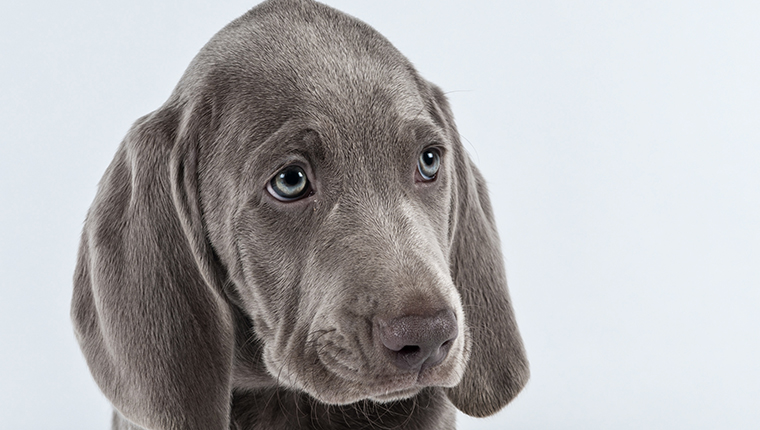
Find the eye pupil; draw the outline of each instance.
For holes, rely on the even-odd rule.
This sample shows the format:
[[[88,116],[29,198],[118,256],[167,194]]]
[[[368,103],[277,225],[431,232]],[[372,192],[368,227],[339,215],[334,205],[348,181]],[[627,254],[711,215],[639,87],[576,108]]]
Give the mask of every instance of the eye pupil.
[[[423,154],[423,157],[425,164],[429,165],[427,166],[433,165],[435,157],[435,156],[432,152],[428,151]]]
[[[283,173],[280,175],[285,184],[291,187],[298,185],[302,181],[304,177],[303,172],[299,170],[293,169]]]
[[[303,169],[298,166],[288,166],[279,172],[269,183],[268,188],[271,195],[281,201],[288,201],[297,199],[303,196],[309,189],[309,182]]]

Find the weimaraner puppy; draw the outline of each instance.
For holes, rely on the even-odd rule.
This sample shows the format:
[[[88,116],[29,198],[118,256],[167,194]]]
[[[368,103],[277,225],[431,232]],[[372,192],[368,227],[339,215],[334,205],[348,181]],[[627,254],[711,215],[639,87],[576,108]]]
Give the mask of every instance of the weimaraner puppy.
[[[509,299],[499,241],[483,179],[462,148],[449,106],[441,90],[419,76],[408,60],[377,32],[358,20],[311,0],[267,0],[224,28],[198,53],[165,105],[134,123],[105,173],[85,223],[74,281],[72,316],[77,338],[96,382],[114,406],[113,429],[454,429],[456,409],[477,417],[492,415],[514,398],[528,380],[528,365]]]

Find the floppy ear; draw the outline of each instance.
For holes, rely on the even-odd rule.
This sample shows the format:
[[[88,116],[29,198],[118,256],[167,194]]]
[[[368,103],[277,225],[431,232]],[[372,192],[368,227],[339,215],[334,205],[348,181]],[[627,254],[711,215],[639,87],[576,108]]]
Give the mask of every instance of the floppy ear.
[[[213,260],[205,238],[197,197],[196,159],[197,133],[203,122],[199,115],[182,115],[181,109],[167,107],[142,118],[131,129],[103,177],[85,223],[75,275],[71,314],[78,340],[95,380],[121,416],[133,423],[149,429],[227,429],[229,425],[231,368],[234,342],[230,311],[221,291],[220,272]]]
[[[484,180],[465,152],[460,142],[447,101],[439,88],[433,86],[434,97],[452,138],[456,141],[453,153],[456,175],[456,185],[453,192],[452,247],[450,257],[450,266],[453,280],[460,293],[470,340],[470,358],[460,384],[447,390],[448,397],[458,409],[469,415],[482,417],[494,414],[515,397],[527,382],[529,375],[528,362],[517,326],[509,297],[499,240]]]

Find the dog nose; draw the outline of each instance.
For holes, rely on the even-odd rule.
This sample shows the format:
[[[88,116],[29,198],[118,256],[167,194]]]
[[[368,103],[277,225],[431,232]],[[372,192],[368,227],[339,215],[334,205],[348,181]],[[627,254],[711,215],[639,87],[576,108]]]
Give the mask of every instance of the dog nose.
[[[445,309],[430,315],[405,315],[388,320],[379,320],[377,332],[381,342],[395,366],[406,371],[420,371],[441,363],[447,355],[450,348],[458,333],[457,321],[454,312],[450,309]]]

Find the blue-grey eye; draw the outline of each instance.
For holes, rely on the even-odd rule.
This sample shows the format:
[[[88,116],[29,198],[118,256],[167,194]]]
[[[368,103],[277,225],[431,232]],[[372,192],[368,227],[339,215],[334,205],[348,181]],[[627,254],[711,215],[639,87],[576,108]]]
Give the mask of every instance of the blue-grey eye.
[[[423,151],[420,155],[418,162],[418,170],[420,174],[425,181],[432,181],[436,176],[439,170],[441,160],[440,153],[436,148],[431,148]]]
[[[272,178],[269,183],[268,190],[272,196],[282,201],[288,201],[297,199],[304,196],[309,190],[309,182],[305,172],[300,166],[292,165],[283,169]]]

